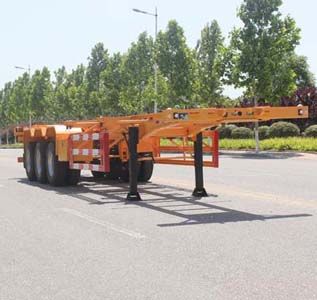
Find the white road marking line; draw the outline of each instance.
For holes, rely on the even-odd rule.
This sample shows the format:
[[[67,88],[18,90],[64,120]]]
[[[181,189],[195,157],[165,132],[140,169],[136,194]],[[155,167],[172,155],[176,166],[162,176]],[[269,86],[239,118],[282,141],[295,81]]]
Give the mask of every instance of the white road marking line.
[[[140,233],[136,232],[120,227],[109,222],[102,221],[95,218],[91,216],[84,214],[79,211],[73,209],[65,208],[60,208],[59,210],[81,218],[92,223],[99,225],[106,228],[126,235],[136,239],[142,239],[146,237]]]

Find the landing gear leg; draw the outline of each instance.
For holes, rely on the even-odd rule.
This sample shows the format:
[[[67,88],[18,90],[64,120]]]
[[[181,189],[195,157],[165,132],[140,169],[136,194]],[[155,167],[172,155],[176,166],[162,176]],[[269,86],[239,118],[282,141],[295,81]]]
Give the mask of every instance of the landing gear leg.
[[[129,146],[129,192],[127,195],[126,199],[129,201],[137,201],[141,200],[141,198],[138,192],[137,184],[138,180],[138,159],[137,146],[139,138],[139,128],[137,127],[129,127],[129,142],[128,140]]]
[[[203,176],[203,151],[202,142],[203,138],[202,137],[202,133],[198,133],[196,137],[196,141],[194,143],[194,156],[195,176],[195,188],[192,194],[193,196],[198,197],[207,197],[208,195],[204,187]]]

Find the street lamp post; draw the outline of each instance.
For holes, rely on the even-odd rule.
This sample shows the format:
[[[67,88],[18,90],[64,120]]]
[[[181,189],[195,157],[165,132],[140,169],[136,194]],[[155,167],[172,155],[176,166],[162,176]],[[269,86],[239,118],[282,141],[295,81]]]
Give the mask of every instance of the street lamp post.
[[[30,81],[31,79],[31,68],[29,64],[28,67],[28,68],[23,67],[19,66],[15,66],[16,69],[25,70],[29,71],[28,72],[29,78]],[[32,125],[32,118],[31,111],[31,107],[29,107],[29,125],[30,129]]]
[[[132,10],[137,13],[140,13],[152,16],[156,17],[155,18],[155,38],[154,42],[156,42],[157,37],[158,25],[158,18],[157,7],[155,7],[155,13],[153,13],[149,12],[134,8]],[[154,102],[154,113],[157,113],[157,98],[158,94],[157,77],[158,73],[157,75],[158,66],[156,61],[155,60],[154,67],[154,81],[155,79],[154,86],[155,97]]]
[[[259,123],[257,120],[255,123],[254,134],[255,132],[255,144],[256,142],[255,152],[258,154],[260,152],[260,148],[259,131]],[[256,95],[254,98],[254,106],[257,107],[258,105],[258,100]]]

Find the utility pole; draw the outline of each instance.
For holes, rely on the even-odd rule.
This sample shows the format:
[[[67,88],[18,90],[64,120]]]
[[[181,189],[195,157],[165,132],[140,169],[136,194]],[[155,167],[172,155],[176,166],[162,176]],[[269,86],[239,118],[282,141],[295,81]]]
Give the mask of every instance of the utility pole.
[[[255,137],[255,141],[256,145],[255,152],[258,153],[260,152],[260,148],[259,135],[259,123],[257,120],[255,123],[254,131]],[[254,100],[254,106],[257,107],[258,105],[257,95],[256,97],[255,95]]]
[[[158,105],[157,106],[158,90],[158,85],[157,81],[158,71],[158,66],[157,61],[155,61],[154,66],[154,88],[155,97],[154,102],[154,113],[157,113]],[[155,7],[155,13],[152,13],[138,9],[134,8],[132,10],[137,13],[140,13],[152,16],[156,17],[155,18],[155,38],[154,42],[156,46],[157,35],[158,29],[158,18],[157,7]]]
[[[156,59],[156,55],[155,57],[154,69],[155,83],[155,92],[154,109],[154,113],[157,113],[157,104],[158,92],[157,79],[157,75],[158,65]],[[155,39],[154,44],[156,49],[157,32],[158,30],[158,20],[157,7],[155,7]]]

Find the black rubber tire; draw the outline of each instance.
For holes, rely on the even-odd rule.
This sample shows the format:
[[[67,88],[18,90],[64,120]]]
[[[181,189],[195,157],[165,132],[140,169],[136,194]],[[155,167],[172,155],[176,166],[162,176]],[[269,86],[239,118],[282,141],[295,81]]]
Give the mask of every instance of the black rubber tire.
[[[77,185],[80,180],[81,171],[80,170],[68,169],[67,171],[67,175],[66,180],[67,184],[73,186]]]
[[[123,162],[121,166],[120,175],[120,180],[124,182],[129,182],[129,161],[125,162]],[[138,177],[138,181],[139,179],[140,165],[142,164],[138,163],[137,165],[138,167],[137,171],[138,175],[137,175]]]
[[[142,182],[146,182],[149,181],[153,173],[154,164],[152,160],[145,160],[147,161],[142,161],[140,165],[139,173],[138,177],[138,181]]]
[[[29,143],[25,145],[24,154],[24,165],[28,179],[31,181],[35,181],[36,179],[35,169],[34,152],[35,144],[33,143]]]
[[[103,172],[95,171],[91,171],[93,177],[97,179],[100,179],[105,177],[105,173]]]
[[[120,176],[120,180],[122,180],[124,182],[129,182],[129,162],[125,162],[121,164]]]
[[[43,142],[37,142],[34,149],[34,161],[36,178],[39,183],[47,183],[46,164],[46,151],[47,143]]]
[[[121,168],[122,164],[120,159],[118,158],[114,158],[110,159],[110,172],[108,173],[106,173],[106,178],[112,180],[118,180],[120,176],[121,172]]]
[[[114,172],[108,172],[110,173],[106,173],[106,179],[114,180],[118,180],[119,178],[119,174],[118,174]]]
[[[61,186],[67,184],[68,167],[68,163],[66,162],[59,162],[57,159],[55,152],[55,144],[54,142],[50,142],[47,146],[46,156],[46,160],[47,178],[49,183],[53,186]]]

